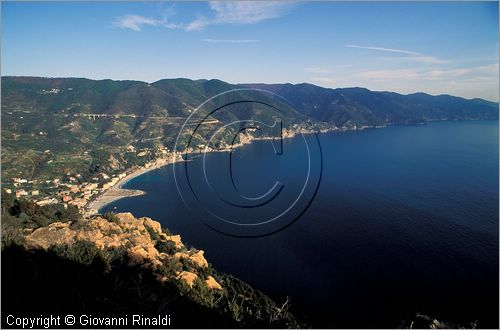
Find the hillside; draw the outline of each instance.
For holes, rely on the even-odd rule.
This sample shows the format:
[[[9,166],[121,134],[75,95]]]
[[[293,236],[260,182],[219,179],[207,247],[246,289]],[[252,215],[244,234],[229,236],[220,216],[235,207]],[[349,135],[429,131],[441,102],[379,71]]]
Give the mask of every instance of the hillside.
[[[463,120],[498,119],[498,103],[477,99],[468,100],[463,98],[447,95],[434,96],[423,93],[418,93],[406,95],[390,92],[376,92],[363,88],[344,88],[330,89],[304,83],[295,85],[289,84],[242,84],[241,86],[266,90],[276,93],[291,101],[299,112],[319,121],[328,122],[340,127],[349,122],[362,126],[421,123],[434,120]]]
[[[446,95],[432,96],[421,93],[406,95],[388,92],[374,92],[361,88],[328,89],[309,84],[258,84],[232,85],[219,80],[164,79],[150,84],[138,81],[93,80],[74,78],[2,77],[2,183],[12,189],[12,178],[22,178],[28,180],[51,180],[77,173],[86,179],[92,178],[96,173],[105,172],[109,174],[117,173],[158,158],[172,150],[181,126],[194,109],[207,99],[222,92],[243,87],[259,88],[273,92],[287,99],[294,107],[281,102],[278,110],[252,103],[238,105],[238,112],[232,113],[220,111],[213,114],[216,122],[224,124],[237,120],[256,118],[272,124],[276,118],[283,119],[283,128],[299,130],[351,129],[398,124],[418,124],[433,120],[459,120],[498,119],[498,104],[478,99],[470,100]],[[28,189],[38,189],[43,193],[51,192],[49,187],[34,182]],[[231,142],[234,130],[228,130],[224,137],[226,145]],[[265,94],[261,99],[273,106],[277,100]],[[193,140],[194,145],[204,143],[197,134]],[[210,130],[215,126],[204,125],[198,133]]]
[[[287,306],[278,306],[273,300],[234,277],[215,271],[205,258],[203,251],[187,247],[178,235],[174,235],[150,218],[136,218],[129,213],[97,215],[89,218],[81,218],[78,214],[62,211],[55,205],[40,207],[28,201],[16,199],[2,190],[2,266],[10,271],[2,273],[2,315],[18,315],[21,310],[24,316],[34,316],[54,314],[90,315],[105,317],[122,317],[126,315],[141,314],[148,317],[170,315],[172,328],[189,327],[223,327],[240,328],[297,327],[298,323],[287,310]],[[145,326],[128,324],[123,328],[141,328]],[[1,324],[5,327],[5,317]]]

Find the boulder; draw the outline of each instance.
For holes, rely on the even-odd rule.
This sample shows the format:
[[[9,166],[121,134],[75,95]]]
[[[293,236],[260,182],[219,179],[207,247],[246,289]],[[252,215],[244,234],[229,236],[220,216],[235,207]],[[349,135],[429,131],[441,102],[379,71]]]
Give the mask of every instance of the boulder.
[[[72,233],[76,238],[78,240],[83,240],[93,242],[101,249],[105,247],[105,242],[106,241],[102,240],[104,236],[102,232],[101,231],[97,229],[92,229],[94,230],[74,231]]]
[[[162,233],[161,224],[158,222],[146,217],[142,218],[141,218],[143,225],[153,230],[157,233],[160,234]]]
[[[208,276],[206,280],[205,281],[206,284],[209,289],[220,290],[222,290],[222,286],[211,276]]]
[[[179,235],[169,235],[171,236],[166,235],[166,239],[174,242],[176,246],[178,249],[183,247],[184,246],[181,240],[181,236]]]
[[[124,212],[122,213],[117,213],[116,215],[119,219],[121,222],[128,223],[133,223],[138,221],[133,215],[132,213],[128,212]]]
[[[129,257],[129,265],[139,265],[144,263],[144,254],[139,251],[129,251],[128,255]]]
[[[68,228],[68,224],[58,223],[53,223],[48,226],[39,228],[35,230],[29,235],[25,237],[26,244],[30,247],[46,249],[54,245],[58,245],[71,244],[74,240],[74,232]]]
[[[198,251],[190,254],[189,252],[177,252],[174,254],[174,258],[179,259],[188,259],[192,261],[194,265],[195,265],[201,268],[205,268],[208,267],[208,263],[206,259],[204,257],[204,251],[200,250]]]
[[[182,271],[178,276],[178,278],[185,282],[189,287],[191,287],[193,286],[195,281],[198,277],[198,275],[194,273],[187,271]]]
[[[202,250],[200,250],[190,256],[189,259],[192,261],[201,268],[205,268],[208,267],[208,263],[204,256],[204,251]]]

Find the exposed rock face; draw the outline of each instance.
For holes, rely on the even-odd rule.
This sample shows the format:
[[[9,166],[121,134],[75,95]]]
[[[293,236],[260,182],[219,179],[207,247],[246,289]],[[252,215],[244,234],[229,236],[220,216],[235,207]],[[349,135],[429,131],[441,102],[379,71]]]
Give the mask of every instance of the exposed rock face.
[[[169,236],[164,234],[166,239],[174,242],[175,243],[177,248],[179,248],[183,247],[183,243],[182,243],[180,235],[173,235]]]
[[[208,288],[218,290],[222,290],[222,288],[220,284],[211,276],[208,276],[204,283],[206,283]]]
[[[197,250],[199,251],[193,253],[183,252],[178,252],[174,254],[174,258],[179,259],[187,259],[191,260],[194,264],[201,268],[205,268],[208,267],[208,263],[206,259],[204,257],[204,251],[200,250]]]
[[[204,251],[200,250],[190,256],[190,260],[191,260],[200,267],[204,268],[208,267],[208,263],[206,259],[204,257]]]
[[[150,228],[159,234],[162,234],[161,225],[160,223],[152,220],[148,218],[142,218],[144,219],[143,223],[145,226]]]
[[[184,259],[189,259],[189,254],[188,254],[184,252],[177,252],[174,254],[174,258],[179,259],[177,260]]]
[[[186,284],[190,287],[191,287],[195,284],[194,283],[198,277],[198,275],[194,273],[187,271],[183,271],[179,273],[179,278],[186,282]]]
[[[185,248],[179,235],[168,235],[162,232],[161,224],[147,217],[136,218],[130,213],[118,213],[116,222],[112,222],[100,216],[95,216],[72,224],[56,222],[46,227],[39,228],[25,236],[25,244],[30,248],[38,248],[47,249],[53,246],[64,245],[70,245],[80,240],[92,242],[100,249],[125,248],[128,253],[131,264],[142,265],[156,270],[167,258],[188,259],[198,268],[208,268],[208,263],[204,256],[204,250],[190,251]],[[156,239],[173,242],[178,251],[171,255],[157,250],[155,246],[157,242],[151,236],[148,229],[154,231]],[[195,272],[183,271],[177,276],[184,281],[191,287],[198,276]],[[212,276],[206,279],[207,287],[219,290],[223,289]],[[165,282],[164,275],[158,278]]]
[[[71,231],[72,230],[68,229],[69,223],[53,223],[48,226],[40,228],[32,232],[30,235],[26,236],[26,241],[27,245],[31,247],[47,249],[53,245],[59,245],[63,244],[68,241],[71,237]]]

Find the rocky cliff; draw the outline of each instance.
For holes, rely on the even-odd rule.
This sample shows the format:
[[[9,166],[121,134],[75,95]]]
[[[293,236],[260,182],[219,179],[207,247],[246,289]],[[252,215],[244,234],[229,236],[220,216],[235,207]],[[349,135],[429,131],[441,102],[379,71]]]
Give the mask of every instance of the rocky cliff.
[[[222,290],[221,286],[210,274],[204,278],[198,274],[200,269],[208,268],[208,263],[204,256],[204,250],[188,250],[181,241],[180,235],[172,235],[166,231],[162,231],[161,224],[147,217],[136,218],[130,213],[120,213],[113,216],[111,221],[99,215],[72,223],[54,222],[47,226],[36,229],[24,237],[24,243],[29,249],[38,248],[47,250],[55,247],[72,245],[79,241],[91,242],[102,251],[108,251],[114,249],[123,249],[128,257],[130,265],[140,265],[154,272],[160,281],[169,281],[168,277],[162,274],[162,267],[173,259],[188,265],[188,270],[179,271],[175,274],[177,278],[183,280],[189,287],[193,287],[195,281],[200,277],[209,289]],[[169,247],[161,249],[162,243]]]
[[[140,314],[153,316],[170,314],[173,327],[209,328],[214,327],[295,327],[300,326],[287,309],[288,305],[279,306],[267,296],[233,276],[217,272],[206,260],[204,251],[186,247],[179,235],[174,235],[150,218],[136,218],[130,213],[96,215],[88,218],[68,216],[59,210],[52,213],[52,206],[40,207],[29,202],[16,200],[2,191],[2,315],[17,314],[35,315],[60,313],[113,316]]]

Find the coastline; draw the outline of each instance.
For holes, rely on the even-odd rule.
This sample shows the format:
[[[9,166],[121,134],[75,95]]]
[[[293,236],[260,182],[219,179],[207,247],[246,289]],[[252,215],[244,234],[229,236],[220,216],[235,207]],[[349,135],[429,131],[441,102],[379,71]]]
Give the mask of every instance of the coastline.
[[[96,210],[90,212],[91,214],[100,213],[100,210],[111,203],[124,198],[131,197],[141,196],[147,193],[141,190],[127,189],[122,188],[122,186],[132,179],[165,166],[185,161],[181,158],[175,158],[171,154],[169,157],[157,159],[150,167],[140,167],[134,170],[118,181],[116,184],[100,194],[86,205],[86,210]],[[386,126],[380,126],[370,127],[366,126],[355,129],[338,129],[338,128],[315,131],[300,131],[296,132],[292,131],[285,131],[282,138],[287,139],[295,137],[299,134],[311,134],[318,133],[318,134],[334,132],[352,131],[363,130],[371,128],[382,128]],[[241,138],[239,143],[235,144],[230,147],[222,149],[204,151],[209,153],[216,152],[228,152],[233,149],[242,147],[255,141],[270,140],[274,137],[260,137],[246,136]],[[191,152],[188,154],[198,153],[197,151]]]
[[[146,194],[143,190],[126,189],[122,188],[126,183],[133,179],[150,171],[155,170],[167,165],[175,163],[169,158],[163,159],[158,159],[153,165],[146,168],[142,167],[135,169],[117,182],[116,184],[97,196],[94,200],[88,203],[86,207],[88,209],[96,209],[98,214],[102,208],[111,203],[120,199],[130,197],[140,196]]]

